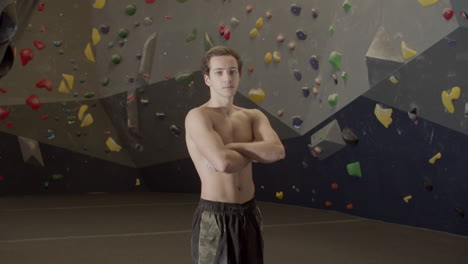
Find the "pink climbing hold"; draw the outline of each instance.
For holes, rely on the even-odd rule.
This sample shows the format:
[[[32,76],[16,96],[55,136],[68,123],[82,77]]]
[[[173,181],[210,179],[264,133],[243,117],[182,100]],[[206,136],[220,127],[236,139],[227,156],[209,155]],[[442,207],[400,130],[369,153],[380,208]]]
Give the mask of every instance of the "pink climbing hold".
[[[52,80],[49,78],[45,78],[36,83],[36,87],[39,88],[46,88],[49,92],[52,91]]]
[[[36,110],[41,107],[42,104],[38,96],[34,94],[32,95],[31,95],[25,100],[26,104],[27,104],[33,109],[31,110]]]
[[[41,50],[45,48],[46,46],[45,44],[40,41],[36,40],[34,40],[33,43],[35,47],[39,50]]]
[[[451,8],[445,8],[443,11],[443,15],[444,17],[447,21],[451,19],[452,18],[454,14],[454,10]]]
[[[25,48],[20,50],[20,56],[22,64],[24,67],[30,61],[33,59],[34,55],[34,53],[32,49],[28,48]]]
[[[3,120],[9,116],[10,112],[9,110],[5,109],[0,107],[0,120]]]

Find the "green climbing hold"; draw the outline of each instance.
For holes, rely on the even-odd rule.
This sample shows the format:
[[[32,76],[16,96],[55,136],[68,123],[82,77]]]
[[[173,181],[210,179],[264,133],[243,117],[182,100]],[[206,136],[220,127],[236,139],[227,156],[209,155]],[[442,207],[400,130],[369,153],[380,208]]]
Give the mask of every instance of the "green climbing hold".
[[[184,3],[188,1],[186,0],[177,0],[177,2],[182,3]]]
[[[112,41],[108,43],[108,48],[113,48],[114,47],[114,43]]]
[[[346,81],[347,81],[349,77],[347,72],[342,72],[341,75],[342,79]]]
[[[105,87],[109,84],[110,80],[108,77],[104,77],[101,81],[101,85]]]
[[[336,69],[340,70],[341,68],[341,64],[342,54],[336,51],[333,51],[330,55],[328,59],[329,63]]]
[[[333,36],[335,32],[335,30],[333,26],[330,26],[329,28],[329,32],[330,36]]]
[[[204,42],[205,51],[207,51],[214,47],[214,45],[208,33],[206,32],[205,31]]]
[[[362,178],[361,168],[360,167],[360,163],[358,162],[353,162],[355,163],[351,163],[347,164],[346,168],[349,175],[357,177]]]
[[[125,13],[130,16],[133,16],[136,12],[136,6],[132,4],[130,4],[126,6]]]
[[[187,85],[188,85],[193,81],[194,77],[194,73],[184,73],[186,74],[181,74],[179,75],[175,78],[176,82],[181,83]]]
[[[349,12],[348,11],[351,7],[351,3],[347,0],[345,0],[343,4],[343,10],[344,8],[345,12]]]
[[[89,92],[85,93],[84,97],[87,98],[91,98],[95,96],[95,93],[93,92]]]
[[[187,43],[192,41],[196,39],[197,31],[197,29],[195,28],[193,28],[191,33],[187,36],[186,41]]]
[[[338,94],[334,93],[334,94],[329,95],[328,100],[329,105],[332,106],[332,107],[337,105],[338,101]]]
[[[118,32],[118,36],[121,38],[126,38],[128,36],[129,32],[129,30],[125,28],[121,28]]]
[[[121,58],[120,55],[116,54],[115,54],[113,55],[112,56],[112,62],[115,64],[119,64],[121,62]]]
[[[52,177],[53,180],[60,180],[64,178],[64,175],[60,174],[53,174]]]
[[[76,121],[76,117],[74,116],[69,116],[68,115],[67,120],[70,124],[70,122],[75,122]]]

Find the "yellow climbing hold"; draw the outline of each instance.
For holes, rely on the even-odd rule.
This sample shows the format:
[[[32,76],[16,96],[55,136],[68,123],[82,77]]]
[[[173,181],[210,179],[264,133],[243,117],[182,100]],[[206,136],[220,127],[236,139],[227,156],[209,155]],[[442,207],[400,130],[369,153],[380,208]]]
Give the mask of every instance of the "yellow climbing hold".
[[[96,0],[94,4],[93,3],[93,8],[100,9],[101,9],[105,6],[106,2],[106,0]]]
[[[440,159],[441,158],[441,154],[440,152],[438,153],[430,159],[429,158],[429,163],[431,164],[435,164],[436,160]]]
[[[394,84],[398,84],[399,82],[399,81],[396,77],[392,75],[389,79],[391,83],[392,82]]]
[[[392,113],[392,109],[386,109],[382,108],[379,104],[376,104],[374,111],[374,113],[378,120],[387,128],[392,123],[392,119],[391,117]]]
[[[62,93],[70,93],[70,90],[73,89],[74,77],[73,75],[66,74],[62,74],[62,76],[65,80],[66,81],[62,80],[59,86],[58,91]]]
[[[62,80],[59,86],[58,91],[62,93],[66,93],[69,94],[70,92],[65,83],[64,80]]]
[[[95,28],[93,28],[92,31],[92,39],[94,47],[96,45],[100,42],[101,38],[99,31]]]
[[[254,38],[258,36],[258,32],[257,28],[254,28],[250,31],[249,36],[252,38]]]
[[[136,181],[135,186],[140,186],[141,184],[140,179],[138,178],[136,178]]]
[[[120,152],[119,151],[121,150],[121,146],[118,145],[112,138],[113,137],[109,137],[106,142],[106,145],[110,151]]]
[[[406,41],[402,41],[401,45],[402,49],[402,55],[405,60],[409,59],[417,55],[417,53],[416,51],[409,48],[405,42]]]
[[[82,127],[86,127],[91,125],[92,123],[93,125],[94,120],[91,114],[89,112],[84,118],[82,123],[81,126]]]
[[[260,104],[264,99],[265,97],[265,93],[263,89],[259,88],[257,89],[251,89],[248,94],[249,99],[256,103],[256,104]]]
[[[281,200],[282,200],[284,196],[283,192],[276,192],[276,197]]]
[[[460,87],[456,86],[458,87],[453,87],[449,94],[447,91],[443,91],[441,96],[442,98],[442,102],[445,107],[449,113],[454,113],[454,106],[452,100],[457,99],[460,97]]]
[[[276,62],[281,62],[281,58],[279,53],[278,51],[274,51],[273,54],[273,60]]]
[[[80,121],[83,120],[83,117],[85,113],[88,109],[88,105],[81,105],[80,110],[79,108],[78,118]]]
[[[261,28],[263,27],[263,23],[264,21],[262,17],[260,17],[256,22],[256,28],[260,29]]]
[[[409,195],[403,198],[403,200],[407,203],[409,203],[409,200],[412,199],[412,195]]]
[[[439,1],[437,0],[418,0],[418,2],[422,5],[420,6],[426,7],[437,3]]]
[[[269,52],[267,52],[264,58],[264,60],[266,64],[270,64],[271,63],[273,58],[271,53]]]
[[[85,52],[84,52],[87,59],[93,62],[95,62],[95,58],[91,47],[90,43],[87,43],[87,45],[85,49]]]

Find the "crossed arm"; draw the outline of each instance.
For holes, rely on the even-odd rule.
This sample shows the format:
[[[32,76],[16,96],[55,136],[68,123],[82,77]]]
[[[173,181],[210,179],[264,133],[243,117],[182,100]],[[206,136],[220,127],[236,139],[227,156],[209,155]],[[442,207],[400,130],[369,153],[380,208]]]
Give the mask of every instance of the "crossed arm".
[[[264,114],[257,110],[253,110],[254,117],[253,120],[253,131],[255,142],[224,144],[220,136],[213,128],[211,121],[204,116],[201,109],[193,109],[187,115],[185,122],[186,131],[201,153],[205,157],[207,161],[216,171],[228,173],[238,172],[249,164],[253,160],[266,163],[270,163],[285,158],[285,153],[284,148],[277,135],[271,127],[268,120]]]

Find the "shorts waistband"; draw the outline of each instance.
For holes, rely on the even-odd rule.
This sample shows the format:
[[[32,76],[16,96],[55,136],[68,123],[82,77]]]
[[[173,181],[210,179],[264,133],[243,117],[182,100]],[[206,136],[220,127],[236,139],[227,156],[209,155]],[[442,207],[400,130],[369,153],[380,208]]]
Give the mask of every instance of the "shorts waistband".
[[[252,199],[246,202],[241,204],[239,203],[230,203],[213,201],[202,199],[201,198],[198,207],[199,210],[216,212],[223,213],[241,213],[246,211],[255,209],[257,206],[257,204],[254,197]]]

